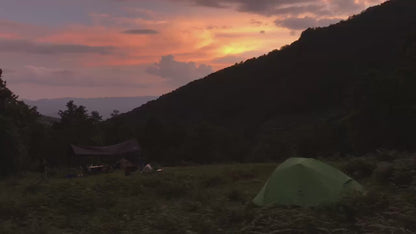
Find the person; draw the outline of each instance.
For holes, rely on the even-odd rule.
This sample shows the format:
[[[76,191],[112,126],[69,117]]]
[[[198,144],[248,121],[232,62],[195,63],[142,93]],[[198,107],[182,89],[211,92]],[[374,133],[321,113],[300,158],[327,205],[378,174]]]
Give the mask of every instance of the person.
[[[78,172],[77,177],[83,177],[84,175],[84,171],[85,171],[83,167],[81,165],[80,168]]]

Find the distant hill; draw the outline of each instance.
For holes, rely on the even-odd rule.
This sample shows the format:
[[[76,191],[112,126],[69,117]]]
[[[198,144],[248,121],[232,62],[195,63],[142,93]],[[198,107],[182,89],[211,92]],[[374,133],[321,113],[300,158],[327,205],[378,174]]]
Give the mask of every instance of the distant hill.
[[[93,98],[63,98],[51,99],[29,100],[24,100],[24,102],[31,106],[37,106],[39,112],[44,115],[54,117],[59,117],[58,112],[60,110],[65,110],[65,106],[68,101],[72,100],[78,105],[82,105],[86,107],[88,111],[97,111],[105,118],[109,118],[113,110],[117,110],[122,113],[129,111],[153,99],[158,98],[153,96],[144,96],[140,97],[115,97]]]
[[[380,147],[386,147],[411,149],[416,146],[416,47],[416,0],[391,0],[331,26],[322,28],[310,28],[304,31],[299,39],[292,44],[263,56],[251,59],[227,68],[195,81],[127,113],[114,120],[125,135],[119,134],[120,138],[133,135],[139,138],[148,150],[149,157],[161,160],[208,161],[231,160],[257,160],[283,157],[296,154],[311,155],[337,152],[348,153],[364,153]]]

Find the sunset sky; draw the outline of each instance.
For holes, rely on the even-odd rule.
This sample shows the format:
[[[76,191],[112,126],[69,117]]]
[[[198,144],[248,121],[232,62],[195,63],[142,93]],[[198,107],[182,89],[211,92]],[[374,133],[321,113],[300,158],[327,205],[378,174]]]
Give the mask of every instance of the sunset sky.
[[[309,27],[326,26],[360,12],[369,6],[381,3],[384,0],[1,0],[0,9],[0,66],[4,71],[3,75],[9,87],[22,98],[34,99],[64,97],[102,97],[160,95],[217,70],[249,58],[259,56],[292,42],[298,38],[302,30]]]

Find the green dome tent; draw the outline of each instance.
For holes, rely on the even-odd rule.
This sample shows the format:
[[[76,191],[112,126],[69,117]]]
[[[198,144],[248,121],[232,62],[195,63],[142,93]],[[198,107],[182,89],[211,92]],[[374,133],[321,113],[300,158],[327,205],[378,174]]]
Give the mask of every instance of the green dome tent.
[[[362,192],[363,188],[360,184],[337,169],[322,162],[311,158],[290,158],[277,167],[261,190],[253,200],[254,204],[261,206],[273,204],[284,205],[295,205],[305,207],[315,206],[339,201],[345,193],[352,192]]]

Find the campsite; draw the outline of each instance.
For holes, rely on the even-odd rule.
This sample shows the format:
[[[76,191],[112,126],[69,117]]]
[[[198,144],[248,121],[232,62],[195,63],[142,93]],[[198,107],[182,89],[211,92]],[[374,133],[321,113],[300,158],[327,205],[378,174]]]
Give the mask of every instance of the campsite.
[[[127,177],[120,171],[81,178],[68,179],[58,174],[51,177],[47,183],[35,184],[37,177],[34,173],[0,181],[0,217],[2,221],[0,233],[271,233],[277,230],[281,233],[414,233],[416,229],[416,210],[414,156],[392,152],[383,153],[362,158],[321,159],[322,161],[356,177],[366,190],[365,194],[345,198],[337,203],[313,208],[304,208],[297,206],[274,206],[258,207],[251,202],[268,178],[277,167],[277,163],[205,165],[180,167],[167,167],[162,174],[133,174]],[[393,167],[388,170],[379,167],[385,162]]]
[[[1,0],[0,9],[0,234],[120,233],[167,234],[197,234],[358,233],[416,233],[416,0],[160,0],[121,1],[81,0],[62,1],[50,0],[23,1]]]

